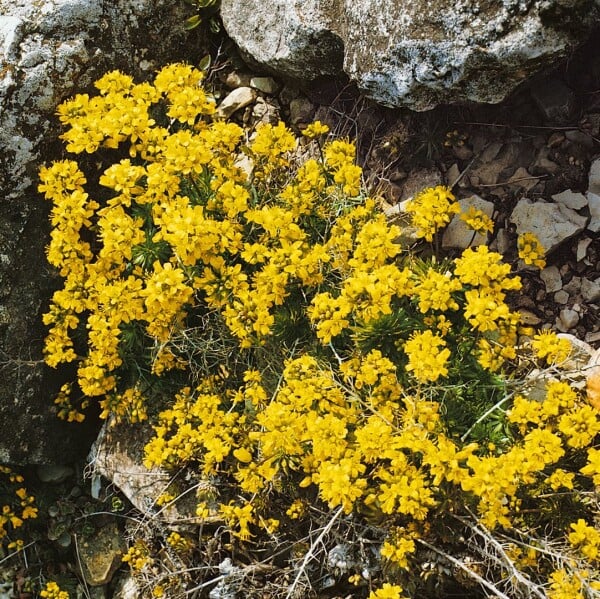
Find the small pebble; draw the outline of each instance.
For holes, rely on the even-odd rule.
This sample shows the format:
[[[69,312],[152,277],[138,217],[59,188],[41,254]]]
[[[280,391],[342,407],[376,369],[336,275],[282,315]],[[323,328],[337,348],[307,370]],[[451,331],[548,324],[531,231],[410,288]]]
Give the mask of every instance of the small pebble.
[[[578,324],[579,320],[579,315],[574,309],[566,308],[560,311],[559,317],[560,323],[564,329],[569,330],[573,328]]]

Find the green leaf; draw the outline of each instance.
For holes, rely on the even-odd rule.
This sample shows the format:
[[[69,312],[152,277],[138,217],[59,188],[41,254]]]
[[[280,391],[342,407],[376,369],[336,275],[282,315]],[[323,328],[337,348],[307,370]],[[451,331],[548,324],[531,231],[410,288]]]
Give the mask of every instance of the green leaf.
[[[202,71],[206,71],[210,68],[212,60],[211,56],[210,54],[206,54],[199,62],[198,64],[198,68]]]
[[[216,34],[220,32],[221,28],[219,21],[215,18],[211,18],[209,22],[209,27],[211,32]]]
[[[184,26],[185,29],[189,31],[197,27],[202,21],[202,19],[200,15],[194,15],[186,20]]]
[[[202,9],[203,8],[207,8],[213,6],[217,3],[217,0],[196,0],[196,4],[198,8]]]

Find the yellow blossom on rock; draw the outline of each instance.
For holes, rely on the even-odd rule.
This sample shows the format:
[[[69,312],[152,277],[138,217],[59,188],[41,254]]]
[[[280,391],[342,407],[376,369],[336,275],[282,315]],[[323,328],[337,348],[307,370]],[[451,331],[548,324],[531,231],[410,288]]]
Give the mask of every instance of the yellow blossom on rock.
[[[546,263],[545,258],[545,250],[538,238],[535,234],[527,232],[519,235],[517,242],[519,257],[524,261],[526,265],[534,265],[541,269],[543,269]]]

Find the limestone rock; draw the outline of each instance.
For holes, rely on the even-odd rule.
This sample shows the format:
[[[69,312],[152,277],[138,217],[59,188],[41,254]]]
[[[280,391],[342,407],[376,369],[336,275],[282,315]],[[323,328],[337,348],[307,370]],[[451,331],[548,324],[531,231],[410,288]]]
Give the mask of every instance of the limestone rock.
[[[587,229],[592,232],[596,233],[600,231],[600,195],[599,195],[589,190],[586,195],[590,212],[590,221],[587,226]],[[597,192],[600,194],[600,190]]]
[[[41,341],[46,333],[40,321],[49,297],[57,285],[50,268],[46,266],[45,247],[48,242],[47,206],[36,191],[39,163],[65,157],[56,151],[60,127],[54,111],[60,102],[76,93],[87,91],[93,82],[108,70],[118,68],[140,79],[149,77],[160,65],[185,58],[191,61],[190,41],[194,41],[200,57],[204,52],[199,33],[186,33],[181,25],[190,11],[180,0],[113,0],[46,0],[42,2],[0,0],[0,366],[2,381],[0,389],[0,461],[18,464],[63,463],[85,455],[96,432],[80,425],[63,423],[56,418],[52,399],[63,381],[41,363]]]
[[[155,467],[149,470],[143,464],[143,448],[153,435],[149,426],[121,424],[114,426],[106,422],[91,450],[88,458],[93,472],[92,478],[102,476],[116,486],[141,513],[149,517],[159,517],[171,524],[184,522],[191,523],[200,521],[195,515],[197,500],[195,493],[187,493],[177,499],[162,506],[157,503],[158,498],[165,493],[173,494],[173,489],[178,486],[174,476],[162,468]],[[208,483],[197,481],[196,486],[187,479],[186,488],[192,487],[198,489],[206,487]]]
[[[558,291],[562,289],[562,279],[559,270],[556,266],[550,266],[543,269],[540,273],[540,279],[544,282],[545,286],[546,292],[551,293]]]
[[[586,217],[580,215],[573,210],[561,204],[556,204],[540,201],[534,202],[524,197],[517,203],[510,217],[511,222],[515,225],[518,235],[529,232],[537,236],[547,253],[551,252],[563,242],[584,230],[587,222]]]
[[[592,163],[590,167],[589,173],[588,184],[588,192],[596,195],[600,195],[600,158],[596,158]]]
[[[586,206],[588,202],[584,194],[575,192],[569,189],[557,194],[553,195],[552,198],[555,202],[562,204],[567,207],[573,210],[578,210]]]
[[[125,541],[114,519],[109,519],[88,538],[83,539],[76,545],[86,583],[92,586],[98,586],[106,584],[111,581],[112,577],[122,563],[122,557],[127,549]]]
[[[223,118],[227,119],[237,111],[251,104],[256,98],[256,92],[250,87],[240,87],[235,89],[226,96],[217,108],[217,115]]]
[[[521,82],[533,73],[552,66],[585,39],[597,22],[600,11],[599,3],[582,0],[505,0],[501,2],[437,0],[433,2],[422,0],[366,0],[359,2],[352,0],[276,0],[266,3],[255,0],[221,0],[221,14],[224,26],[245,57],[275,73],[305,82],[345,75],[355,82],[367,96],[384,105],[395,107],[405,106],[415,110],[427,110],[439,104],[460,101],[499,102]],[[550,96],[543,104],[548,110],[556,108],[557,102]],[[562,98],[558,98],[558,109],[565,107]]]

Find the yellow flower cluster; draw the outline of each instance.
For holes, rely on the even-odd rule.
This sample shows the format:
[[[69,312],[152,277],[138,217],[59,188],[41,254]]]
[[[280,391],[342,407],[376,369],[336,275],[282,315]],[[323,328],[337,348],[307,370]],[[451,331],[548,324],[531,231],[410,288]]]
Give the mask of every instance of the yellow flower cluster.
[[[0,465],[0,495],[3,501],[0,505],[0,544],[8,541],[7,545],[8,549],[21,549],[24,544],[22,539],[11,537],[16,529],[21,528],[26,520],[38,518],[38,509],[35,505],[35,498],[29,494],[23,485],[24,479],[22,475],[15,472],[9,467]]]
[[[59,585],[53,581],[48,581],[45,586],[40,592],[40,596],[47,599],[69,599],[69,593],[60,589]]]
[[[518,314],[510,310],[508,297],[522,285],[500,255],[483,246],[468,249],[452,261],[416,260],[398,245],[399,227],[389,224],[373,200],[363,198],[354,145],[346,140],[326,140],[326,127],[316,122],[305,130],[307,157],[302,163],[294,155],[297,139],[283,124],[259,126],[247,141],[241,127],[218,120],[209,94],[200,85],[203,74],[184,64],[162,68],[153,82],[139,85],[116,71],[98,81],[99,97],[77,96],[59,108],[69,152],[120,151],[118,162],[103,167],[97,201],[88,197],[86,179],[74,160],[61,161],[42,169],[40,189],[52,203],[52,234],[47,257],[65,279],[43,320],[50,327],[44,351],[49,366],[77,361],[78,408],[71,405],[72,384],[62,388],[56,404],[65,418],[79,421],[88,398],[98,397],[104,418],[145,420],[151,399],[161,403],[152,438],[145,447],[145,466],[198,468],[206,479],[226,480],[231,493],[222,501],[198,495],[198,518],[219,517],[239,541],[283,531],[280,522],[310,518],[311,501],[349,517],[370,514],[388,531],[380,555],[405,572],[421,538],[433,534],[426,521],[443,512],[475,514],[487,531],[524,525],[523,506],[543,491],[538,511],[551,510],[551,496],[565,491],[577,498],[600,481],[599,414],[574,387],[561,380],[549,381],[542,402],[520,389],[510,404],[508,368],[518,369],[517,351],[524,348],[545,362],[559,365],[567,349],[561,341],[544,332],[523,344]],[[459,209],[449,189],[437,187],[420,193],[407,207],[421,236],[430,242]],[[587,564],[595,559],[597,543],[585,522],[556,531]],[[138,572],[153,561],[150,551],[140,540],[122,559]],[[403,589],[387,582],[371,597],[400,597]],[[483,216],[471,212],[466,221],[478,231],[490,230]],[[244,153],[253,162],[251,175],[237,166]],[[166,543],[182,551],[185,540],[172,534]]]
[[[149,550],[144,541],[137,539],[135,542],[122,557],[122,562],[128,564],[131,570],[139,572],[147,566],[151,565],[153,561]]]
[[[517,246],[519,257],[523,260],[526,265],[534,265],[540,269],[544,268],[546,263],[545,258],[545,250],[541,243],[535,234],[531,233],[522,233],[517,240]]]
[[[454,196],[448,188],[442,186],[438,186],[434,188],[428,188],[415,196],[408,204],[406,208],[407,212],[411,215],[413,224],[417,229],[417,235],[429,242],[433,241],[433,237],[438,230],[445,227],[451,220],[454,215],[460,213],[460,207]]]

